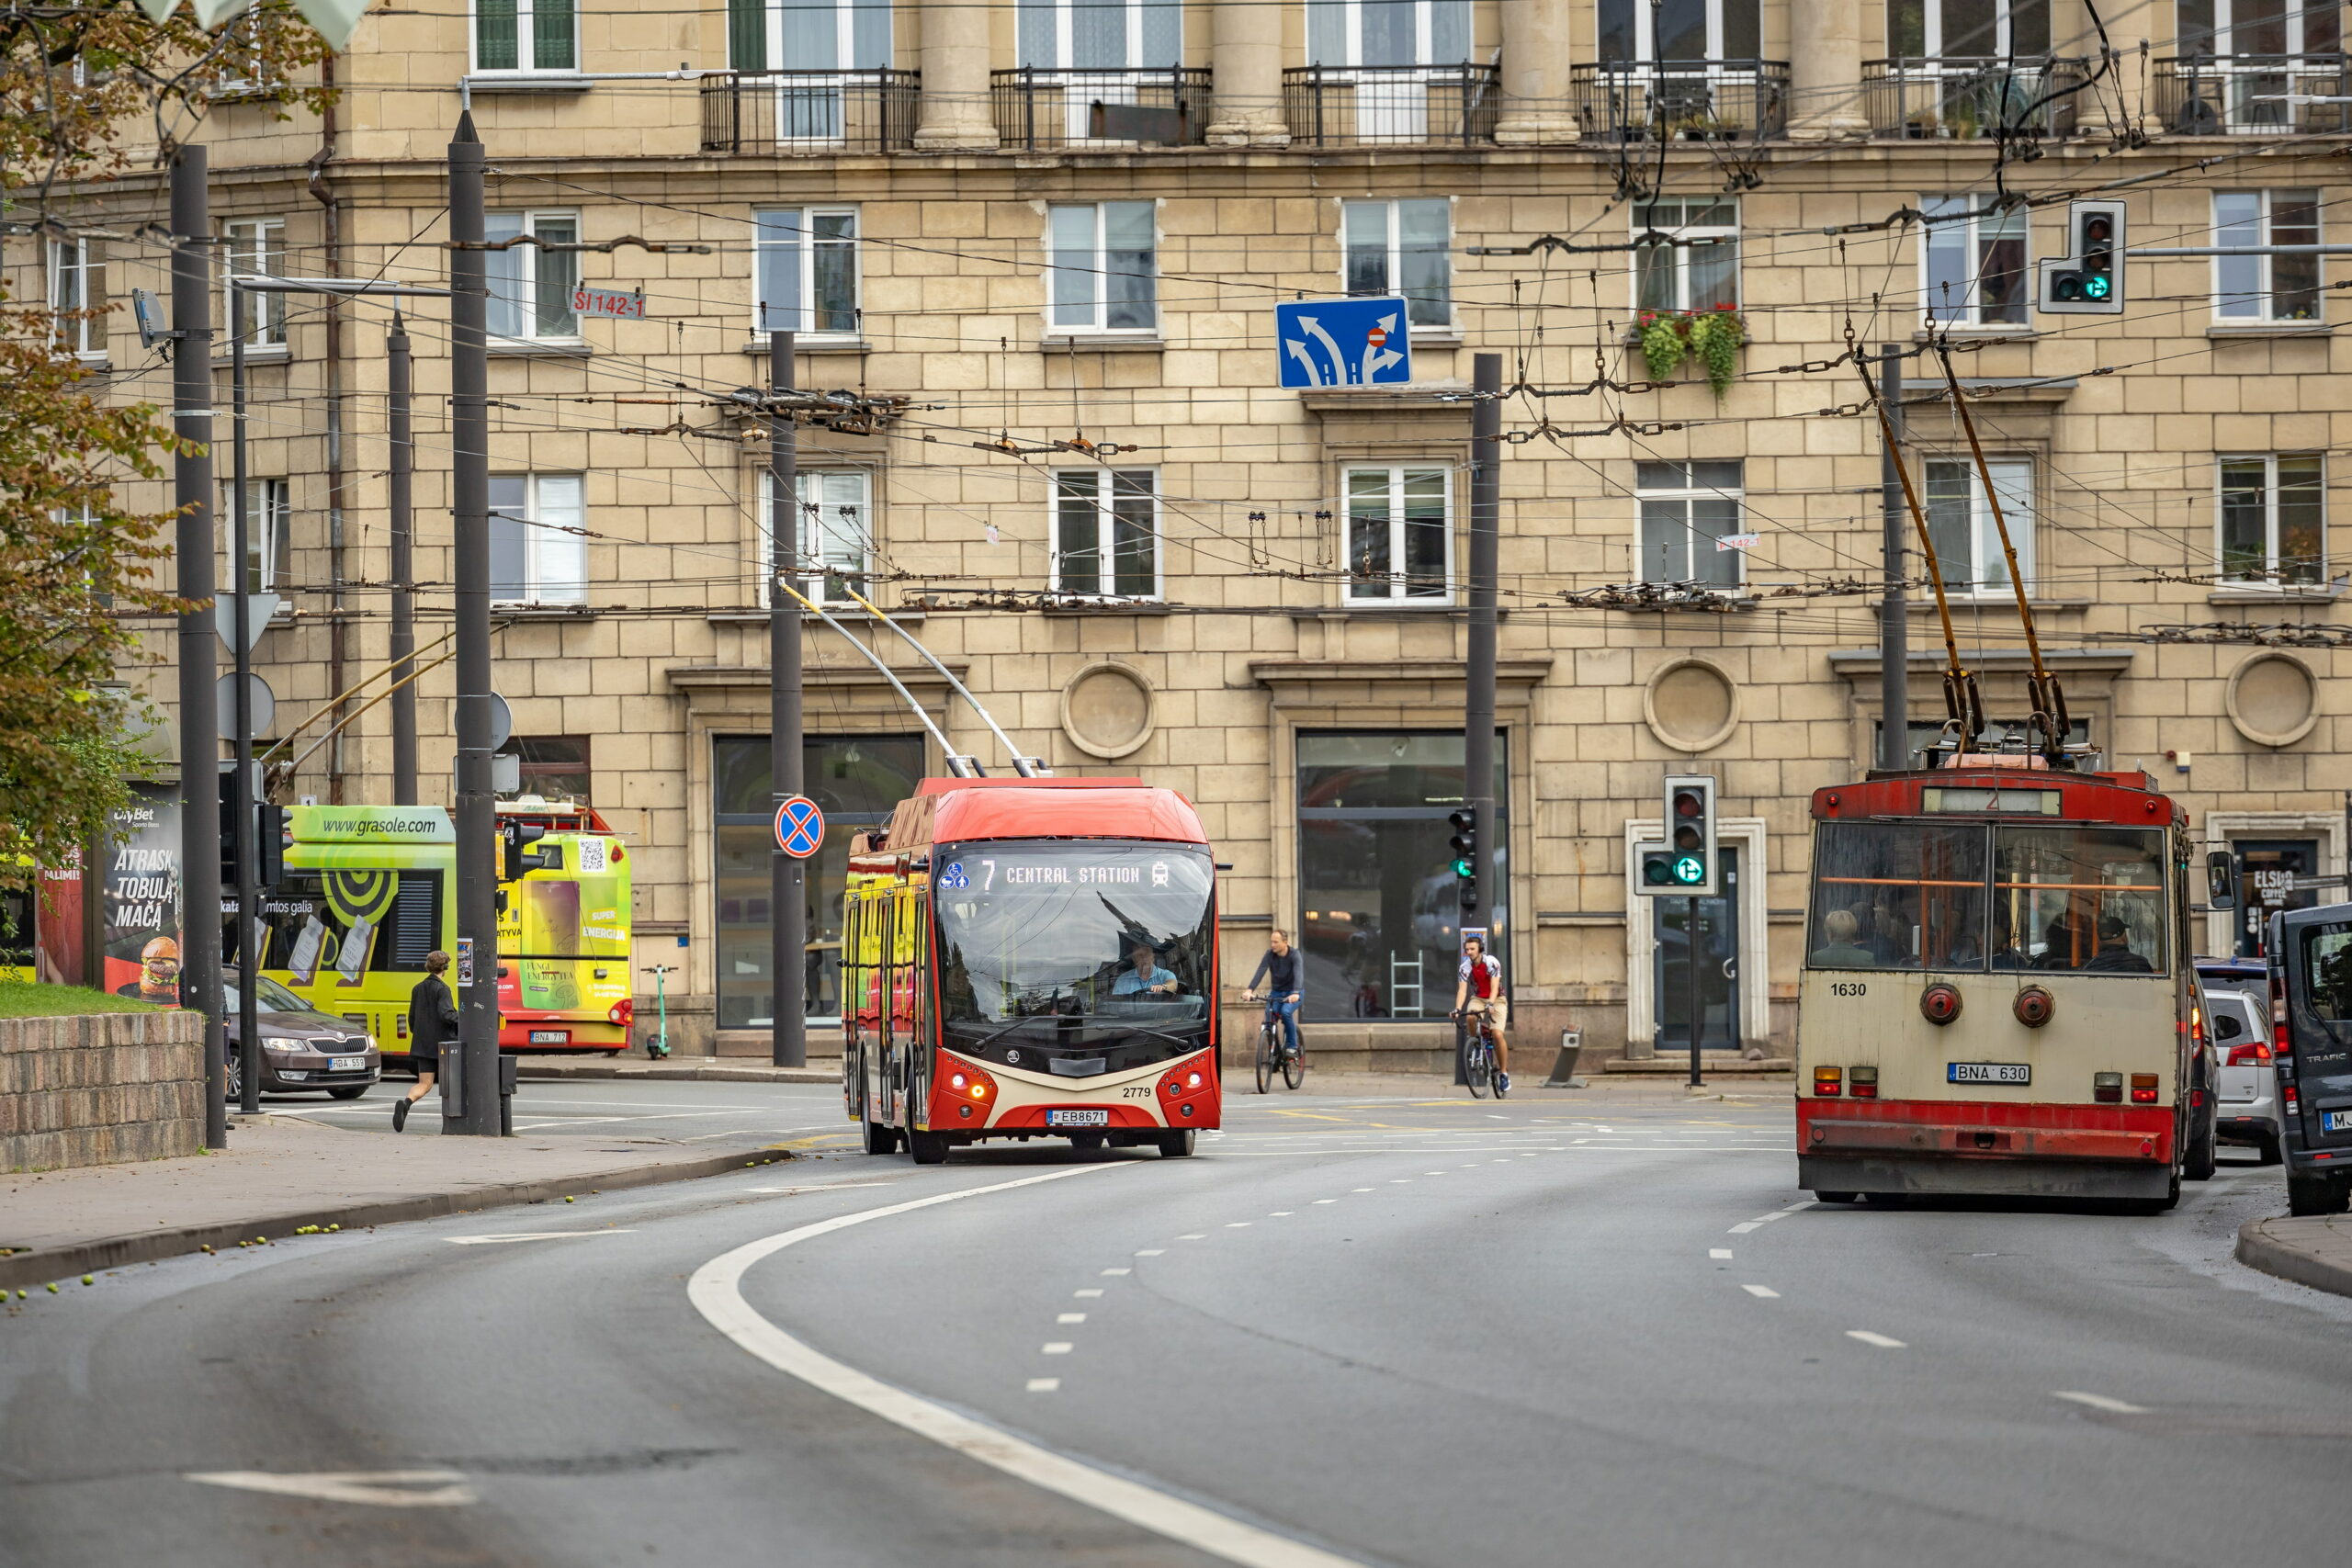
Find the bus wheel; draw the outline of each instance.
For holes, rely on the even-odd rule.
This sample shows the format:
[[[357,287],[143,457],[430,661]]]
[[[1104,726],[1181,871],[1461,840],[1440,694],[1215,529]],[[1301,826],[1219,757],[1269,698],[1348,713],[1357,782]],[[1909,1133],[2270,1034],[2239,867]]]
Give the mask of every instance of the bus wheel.
[[[1158,1144],[1161,1156],[1170,1157],[1189,1156],[1194,1154],[1197,1134],[1197,1129],[1182,1128],[1166,1131],[1159,1134]]]
[[[1851,1204],[1856,1202],[1860,1196],[1858,1192],[1844,1191],[1816,1190],[1814,1195],[1817,1201],[1838,1204]]]
[[[867,1120],[862,1123],[865,1151],[868,1156],[887,1156],[894,1153],[898,1147],[899,1134],[896,1130]]]
[[[909,1154],[916,1165],[936,1165],[945,1163],[948,1148],[944,1134],[935,1132],[908,1129],[904,1133]]]

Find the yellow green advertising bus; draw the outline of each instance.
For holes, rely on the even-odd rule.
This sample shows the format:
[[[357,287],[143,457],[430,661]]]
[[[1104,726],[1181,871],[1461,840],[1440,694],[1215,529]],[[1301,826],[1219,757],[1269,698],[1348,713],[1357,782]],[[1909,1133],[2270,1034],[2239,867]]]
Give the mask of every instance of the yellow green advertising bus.
[[[617,1051],[627,1048],[634,1013],[630,971],[631,885],[627,848],[589,807],[527,799],[498,803],[498,820],[543,829],[543,835],[527,847],[528,866],[518,882],[503,883],[498,931],[502,1048],[519,1051]]]

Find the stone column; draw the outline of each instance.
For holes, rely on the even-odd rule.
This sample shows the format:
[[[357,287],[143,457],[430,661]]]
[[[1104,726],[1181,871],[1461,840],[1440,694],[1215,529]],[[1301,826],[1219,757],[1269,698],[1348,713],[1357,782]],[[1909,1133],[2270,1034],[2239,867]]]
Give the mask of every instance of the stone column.
[[[1861,94],[1861,0],[1792,0],[1789,15],[1792,82],[1789,138],[1793,141],[1811,142],[1867,139],[1871,130]]]
[[[1498,0],[1502,38],[1500,67],[1503,99],[1495,131],[1496,142],[1505,145],[1539,145],[1575,141],[1579,129],[1570,104],[1569,0]]]
[[[1214,107],[1205,139],[1213,145],[1286,145],[1290,138],[1282,102],[1281,43],[1283,6],[1245,0],[1238,4],[1214,3],[1211,86]]]
[[[990,109],[989,8],[979,5],[925,0],[921,14],[921,116],[914,138],[917,149],[928,151],[994,151],[999,141]]]
[[[2116,54],[2112,93],[2098,89],[2075,96],[2077,130],[2094,136],[2107,135],[2111,129],[2093,112],[2095,102],[2120,103],[2122,122],[2111,130],[2125,134],[2135,129],[2151,137],[2164,130],[2155,72],[2157,57],[2175,57],[2181,51],[2164,42],[2150,14],[2154,6],[2128,7],[2123,15],[2108,22],[2108,40]],[[2090,57],[2090,69],[2098,69],[2096,33],[2090,33],[2075,51]]]

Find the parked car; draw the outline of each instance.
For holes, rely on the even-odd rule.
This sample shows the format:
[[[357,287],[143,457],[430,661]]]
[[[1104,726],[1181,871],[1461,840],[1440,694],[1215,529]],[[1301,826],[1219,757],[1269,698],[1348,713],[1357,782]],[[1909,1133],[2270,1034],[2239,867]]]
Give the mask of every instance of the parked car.
[[[2262,1165],[2279,1163],[2281,1132],[2276,1065],[2268,1025],[2267,967],[2259,960],[2199,960],[2197,969],[2205,1032],[2220,1061],[2218,1135],[2223,1142],[2256,1148]]]
[[[278,982],[258,976],[255,989],[263,1093],[323,1092],[337,1100],[357,1099],[379,1079],[381,1055],[363,1025],[320,1012]],[[228,1095],[233,1100],[241,1096],[243,1058],[239,1033],[240,991],[232,976],[222,985],[229,1054]]]

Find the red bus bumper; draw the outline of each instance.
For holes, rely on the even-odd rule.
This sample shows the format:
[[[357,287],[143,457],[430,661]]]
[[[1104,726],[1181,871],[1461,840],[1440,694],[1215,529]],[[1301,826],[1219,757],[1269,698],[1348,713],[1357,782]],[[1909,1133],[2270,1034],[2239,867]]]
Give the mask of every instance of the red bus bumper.
[[[2174,1108],[2060,1104],[1800,1099],[1797,1103],[1800,1185],[1813,1190],[2076,1197],[2164,1198],[2169,1190],[2176,1150]]]

